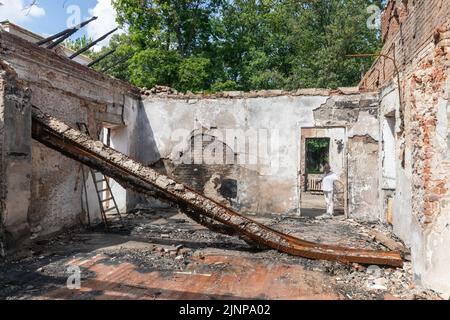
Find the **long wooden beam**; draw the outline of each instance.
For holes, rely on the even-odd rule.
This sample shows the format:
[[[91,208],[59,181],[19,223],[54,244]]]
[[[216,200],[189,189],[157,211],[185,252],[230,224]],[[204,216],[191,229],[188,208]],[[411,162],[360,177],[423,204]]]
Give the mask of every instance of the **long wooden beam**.
[[[93,139],[52,116],[45,114],[36,108],[33,108],[32,119],[32,135],[35,140],[73,159],[98,170],[117,181],[124,187],[178,205],[188,216],[214,230],[233,235],[239,235],[255,243],[293,255],[314,259],[320,259],[352,263],[383,265],[398,267],[403,266],[403,260],[399,252],[389,252],[348,248],[332,245],[318,244],[302,240],[288,235],[263,225],[236,212],[156,171],[105,145],[101,142]]]

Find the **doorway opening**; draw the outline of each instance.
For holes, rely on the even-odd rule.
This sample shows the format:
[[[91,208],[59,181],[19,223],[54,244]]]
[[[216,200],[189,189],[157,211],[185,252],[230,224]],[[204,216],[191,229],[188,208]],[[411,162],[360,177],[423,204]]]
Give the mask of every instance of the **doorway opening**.
[[[382,125],[382,187],[384,216],[387,222],[392,225],[394,222],[394,203],[396,188],[396,167],[397,163],[396,152],[396,135],[395,131],[396,125],[395,111],[384,115]]]
[[[330,138],[306,138],[305,143],[305,149],[306,147],[305,155],[306,159],[305,160],[306,165],[305,172],[306,176],[304,188],[306,192],[321,192],[321,177],[323,173],[323,168],[329,161]]]
[[[346,128],[336,127],[328,128],[301,128],[301,154],[299,184],[300,206],[301,216],[318,217],[324,215],[326,211],[326,204],[322,187],[322,179],[324,172],[324,167],[327,163],[331,166],[331,170],[339,176],[339,180],[335,182],[334,195],[334,216],[345,214],[347,201],[345,201],[347,195],[346,190],[347,180],[346,136]]]

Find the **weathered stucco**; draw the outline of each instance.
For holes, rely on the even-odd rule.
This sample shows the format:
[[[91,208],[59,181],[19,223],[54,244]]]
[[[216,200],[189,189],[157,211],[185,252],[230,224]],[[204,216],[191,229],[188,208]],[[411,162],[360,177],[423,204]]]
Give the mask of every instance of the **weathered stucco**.
[[[140,143],[145,143],[138,155],[142,160],[202,192],[244,213],[257,214],[298,214],[300,210],[300,165],[302,128],[320,127],[325,128],[343,127],[344,137],[337,135],[335,139],[342,139],[345,145],[356,136],[368,136],[377,149],[378,133],[377,108],[378,97],[375,93],[357,94],[353,92],[348,95],[344,93],[325,96],[305,95],[259,95],[253,96],[240,95],[224,97],[199,97],[160,95],[151,95],[143,100],[143,114],[139,120]],[[350,215],[359,219],[378,220],[377,180],[363,174],[367,165],[361,162],[361,172],[352,173],[350,186],[358,180],[357,188],[351,188],[352,196],[359,201],[366,191],[371,197],[363,202],[353,202],[350,207]],[[226,164],[218,163],[210,151],[215,148],[222,150]],[[372,161],[376,170],[378,158],[378,149],[364,160]],[[239,132],[246,133],[247,143],[235,143]],[[255,148],[249,141],[258,136],[258,144]],[[361,150],[345,149],[356,157]]]
[[[18,82],[14,70],[4,62],[0,61],[0,177],[0,216],[1,232],[0,239],[7,245],[17,241],[23,241],[29,237],[30,229],[27,218],[30,196],[31,166],[31,142],[29,138],[31,133],[31,115],[30,94],[23,84]],[[2,253],[4,251],[2,241]]]
[[[315,110],[315,126],[343,126],[347,128],[347,146],[348,206],[349,216],[356,219],[367,221],[379,221],[378,204],[378,177],[372,173],[378,171],[378,157],[379,127],[378,114],[379,98],[377,94],[365,93],[365,94],[350,96],[335,96],[328,100],[327,104],[323,106],[319,109]]]
[[[15,71],[18,77],[31,91],[31,104],[66,121],[76,128],[76,122],[82,122],[87,124],[91,133],[95,136],[102,127],[122,128],[126,126],[124,117],[134,117],[132,108],[135,108],[135,102],[131,103],[129,100],[140,102],[139,90],[129,85],[96,72],[58,55],[51,51],[37,46],[6,32],[0,32],[0,59],[8,62]],[[32,233],[36,236],[58,231],[62,228],[86,222],[86,210],[82,209],[82,183],[81,165],[31,140],[31,134],[23,137],[32,149],[32,164],[25,176],[31,177],[31,188],[20,187],[30,193],[32,197],[23,197],[19,203],[27,207],[27,221],[30,225]],[[96,193],[89,175],[87,175],[91,221],[98,221],[100,212]],[[19,127],[21,120],[31,124],[31,116],[25,113],[24,120],[16,119],[11,126]],[[14,175],[14,181],[19,182],[21,175]]]

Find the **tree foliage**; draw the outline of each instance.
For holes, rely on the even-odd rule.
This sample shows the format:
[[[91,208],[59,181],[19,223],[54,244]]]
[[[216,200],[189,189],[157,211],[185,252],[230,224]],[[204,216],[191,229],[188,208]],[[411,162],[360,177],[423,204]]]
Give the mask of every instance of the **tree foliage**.
[[[128,35],[116,36],[110,45],[118,47],[118,51],[111,57],[105,60],[103,64],[112,63],[129,54],[134,54],[129,61],[110,70],[110,74],[139,86],[151,87],[157,84],[171,86],[182,91],[218,91],[223,90],[292,89],[310,87],[325,87],[352,86],[358,84],[362,73],[370,67],[372,59],[347,59],[347,54],[376,52],[380,46],[378,31],[369,29],[366,24],[371,15],[366,9],[372,4],[382,7],[383,0],[112,0],[118,14],[118,22],[128,28]]]
[[[76,52],[85,47],[89,45],[92,41],[93,40],[89,38],[84,35],[84,36],[78,38],[74,40],[70,38],[64,41],[64,46]],[[82,54],[88,57],[93,58],[97,55],[96,54],[92,49],[90,49],[86,51]]]
[[[320,173],[323,166],[328,162],[329,158],[330,138],[307,138],[306,141],[306,167],[307,173],[314,174]]]
[[[112,36],[108,47],[103,47],[99,52],[95,52],[89,57],[95,59],[112,50],[115,49],[115,52],[111,55],[94,65],[94,68],[99,71],[106,70],[109,75],[128,82],[132,82],[130,68],[133,56],[139,51],[132,44],[128,35],[124,34],[116,34]]]

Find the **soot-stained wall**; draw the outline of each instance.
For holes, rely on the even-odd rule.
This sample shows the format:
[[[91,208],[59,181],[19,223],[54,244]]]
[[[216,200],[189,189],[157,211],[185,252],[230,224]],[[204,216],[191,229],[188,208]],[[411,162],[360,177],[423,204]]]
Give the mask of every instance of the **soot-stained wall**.
[[[79,121],[87,124],[91,135],[95,136],[102,127],[123,128],[134,121],[140,101],[140,91],[134,87],[99,73],[59,55],[52,51],[38,46],[6,32],[0,31],[0,60],[8,63],[29,93],[30,104],[66,122],[76,128]],[[9,215],[27,225],[33,236],[40,236],[61,230],[63,228],[86,222],[86,209],[82,207],[82,182],[81,165],[31,139],[30,131],[23,137],[31,151],[31,165],[28,172],[14,175],[13,181],[19,181],[26,176],[31,180],[29,186],[23,185],[22,189],[31,195],[22,197],[14,209],[9,211]],[[99,217],[99,205],[91,178],[87,175],[89,202],[91,221],[95,222]],[[6,123],[6,130],[17,130],[23,122],[31,125],[31,112],[21,114],[13,123]],[[133,156],[133,130],[127,133],[127,147],[121,151]],[[26,206],[24,215],[22,211],[22,206]]]
[[[256,214],[300,214],[300,183],[299,178],[301,150],[301,128],[332,128],[339,127],[345,129],[345,147],[351,167],[348,171],[349,202],[349,213],[353,218],[368,220],[378,220],[378,181],[369,171],[378,169],[378,95],[347,90],[332,92],[325,90],[301,91],[293,92],[266,91],[259,93],[224,93],[219,96],[190,96],[178,94],[151,94],[143,100],[143,112],[139,121],[140,142],[143,146],[139,151],[141,159],[178,180],[243,213]],[[361,152],[367,151],[362,159]]]

